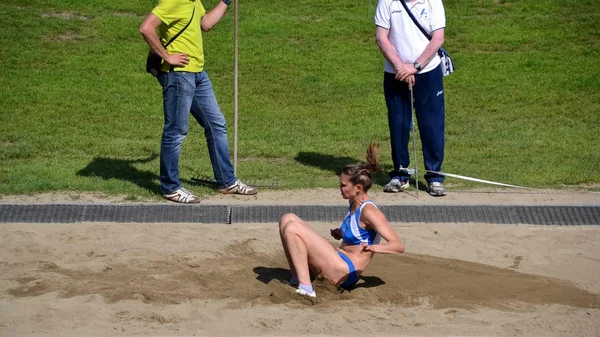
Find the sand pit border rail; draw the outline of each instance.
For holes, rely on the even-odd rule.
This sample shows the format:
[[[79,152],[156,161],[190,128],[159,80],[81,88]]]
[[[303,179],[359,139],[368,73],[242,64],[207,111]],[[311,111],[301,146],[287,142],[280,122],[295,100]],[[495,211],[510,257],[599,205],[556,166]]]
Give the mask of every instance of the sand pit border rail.
[[[295,213],[307,221],[338,222],[345,216],[348,207],[339,205],[191,205],[147,203],[141,204],[124,203],[89,204],[0,204],[0,223],[62,223],[95,222],[148,223],[205,223],[228,224],[257,223],[277,223],[284,213]],[[552,205],[547,206],[493,205],[382,205],[380,207],[391,223],[474,223],[555,225],[570,226],[600,224],[600,206]]]

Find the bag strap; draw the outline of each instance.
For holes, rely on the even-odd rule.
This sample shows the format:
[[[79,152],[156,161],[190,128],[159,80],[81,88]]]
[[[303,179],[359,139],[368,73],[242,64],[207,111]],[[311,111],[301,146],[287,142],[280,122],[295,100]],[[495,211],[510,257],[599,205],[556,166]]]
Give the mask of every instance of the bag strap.
[[[392,0],[401,2],[405,10],[414,23],[428,40],[431,40],[432,37],[430,36],[418,22],[409,9],[404,0]]]
[[[193,19],[195,13],[196,5],[194,5],[194,8],[190,20],[182,30],[181,30],[164,45],[165,50],[177,37],[178,37],[186,30],[191,23]]]
[[[426,38],[427,38],[430,42],[432,38],[424,29],[418,22],[409,9],[404,0],[391,0],[394,1],[400,1],[403,6],[405,10],[414,23]],[[442,47],[441,49],[441,46],[439,50],[438,48],[437,54],[441,57],[442,57],[444,52]]]

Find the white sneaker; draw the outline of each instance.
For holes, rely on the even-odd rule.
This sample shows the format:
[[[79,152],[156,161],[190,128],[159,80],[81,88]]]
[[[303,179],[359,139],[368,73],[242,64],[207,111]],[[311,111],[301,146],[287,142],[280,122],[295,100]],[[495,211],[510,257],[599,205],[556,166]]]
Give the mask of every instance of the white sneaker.
[[[305,290],[301,288],[297,288],[296,291],[296,293],[300,295],[307,296],[314,298],[316,298],[316,292],[314,290],[310,293]]]
[[[238,179],[234,184],[224,189],[220,189],[219,192],[223,194],[231,194],[250,195],[254,195],[258,193],[258,191],[256,188],[248,186]]]
[[[427,188],[427,192],[432,196],[444,196],[447,194],[445,189],[443,186],[440,182],[433,182],[429,184]]]
[[[171,193],[165,194],[163,194],[163,197],[168,200],[180,203],[200,203],[200,198],[199,198],[190,192],[183,188],[181,188]]]
[[[410,185],[409,186],[409,181],[402,181],[396,178],[393,178],[389,183],[384,186],[384,192],[393,193],[397,193],[406,190]]]

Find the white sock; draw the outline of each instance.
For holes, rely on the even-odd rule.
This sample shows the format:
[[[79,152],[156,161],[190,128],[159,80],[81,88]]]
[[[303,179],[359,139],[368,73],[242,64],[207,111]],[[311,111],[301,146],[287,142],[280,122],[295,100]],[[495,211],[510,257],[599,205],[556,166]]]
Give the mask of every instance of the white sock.
[[[312,285],[310,284],[304,284],[300,283],[298,288],[302,289],[308,293],[312,293],[314,291]]]

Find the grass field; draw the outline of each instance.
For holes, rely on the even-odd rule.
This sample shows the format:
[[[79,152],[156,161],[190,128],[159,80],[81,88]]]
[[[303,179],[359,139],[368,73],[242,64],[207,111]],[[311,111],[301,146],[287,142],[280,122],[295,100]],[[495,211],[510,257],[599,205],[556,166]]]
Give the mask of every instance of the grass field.
[[[158,158],[162,125],[162,106],[159,83],[143,70],[147,47],[137,29],[153,5],[153,1],[4,0],[0,5],[0,17],[5,24],[0,39],[0,195],[27,194],[50,191],[87,191],[128,195],[131,199],[158,197]],[[599,189],[600,183],[600,34],[596,28],[600,15],[596,1],[559,1],[446,0],[447,25],[445,46],[455,61],[457,72],[445,78],[447,114],[446,157],[443,171],[529,187]],[[382,91],[383,59],[374,42],[373,16],[377,1],[240,1],[238,176],[246,180],[279,181],[281,188],[335,187],[337,183],[336,173],[345,163],[361,160],[370,141],[377,140],[382,146],[380,158],[389,170],[391,165],[386,112]],[[222,110],[228,120],[233,153],[233,9],[214,30],[205,34],[206,69],[213,82]],[[215,193],[211,188],[190,186],[189,181],[195,175],[212,175],[202,129],[193,123],[181,157],[182,178],[188,187],[201,194]],[[448,187],[458,189],[481,186],[448,177]],[[210,9],[217,0],[203,2]],[[380,175],[377,184],[385,183],[385,175]]]

